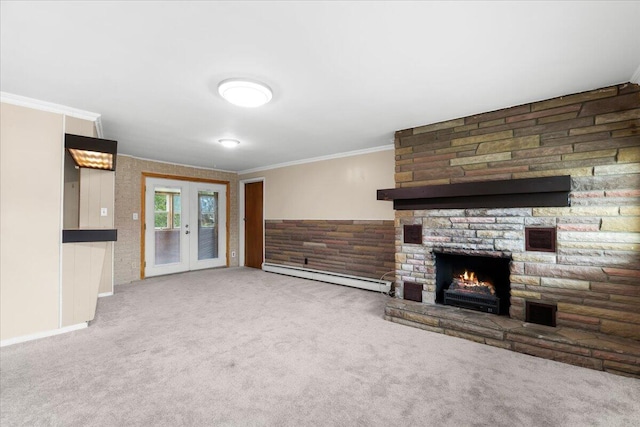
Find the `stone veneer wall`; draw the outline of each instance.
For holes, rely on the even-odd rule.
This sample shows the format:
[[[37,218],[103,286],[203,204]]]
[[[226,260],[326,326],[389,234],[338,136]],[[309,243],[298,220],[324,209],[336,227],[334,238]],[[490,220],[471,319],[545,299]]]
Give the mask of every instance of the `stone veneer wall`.
[[[525,300],[557,304],[557,325],[596,331],[640,340],[640,129],[640,87],[634,83],[609,87],[396,132],[396,187],[402,187],[562,175],[572,175],[571,207],[551,208],[463,209],[396,211],[396,286],[401,288],[404,281],[422,282],[425,296],[432,301],[435,290],[435,262],[433,251],[511,256],[511,317],[524,320]],[[524,227],[557,227],[557,251],[553,253],[524,251]],[[403,244],[403,224],[423,224],[423,243],[418,245]]]
[[[141,180],[142,172],[150,172],[178,176],[226,181],[230,182],[230,220],[229,250],[238,252],[238,175],[235,173],[150,161],[127,156],[119,155],[116,162],[115,195],[115,226],[118,231],[118,239],[115,244],[114,255],[115,284],[123,284],[140,279],[140,262],[141,220],[133,220],[131,215],[135,212],[141,215]],[[230,266],[238,266],[238,258],[230,258]]]
[[[385,274],[393,271],[395,266],[394,259],[394,222],[381,220],[265,220],[265,262],[283,265],[288,265],[364,277],[379,279]],[[306,257],[309,264],[303,264]]]

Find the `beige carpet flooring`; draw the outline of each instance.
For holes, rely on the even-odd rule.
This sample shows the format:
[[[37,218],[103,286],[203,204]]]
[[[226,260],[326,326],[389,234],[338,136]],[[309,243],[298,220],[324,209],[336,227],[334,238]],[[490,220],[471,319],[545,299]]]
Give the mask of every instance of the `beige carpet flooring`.
[[[239,268],[202,271],[151,279],[117,287],[115,296],[99,299],[96,319],[87,329],[0,349],[0,424],[4,426],[274,426],[640,426],[640,381],[542,359],[383,321],[384,296],[377,293],[250,270]]]

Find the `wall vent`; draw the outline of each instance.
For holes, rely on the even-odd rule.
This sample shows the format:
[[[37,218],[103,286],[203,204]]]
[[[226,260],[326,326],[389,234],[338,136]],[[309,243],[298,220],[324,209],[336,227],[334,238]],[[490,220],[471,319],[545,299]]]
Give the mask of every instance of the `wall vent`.
[[[403,285],[403,296],[405,300],[409,300],[418,302],[422,302],[422,292],[423,288],[422,284],[413,282],[409,282],[405,281]]]
[[[525,228],[525,247],[526,251],[533,251],[556,252],[556,228]]]
[[[530,301],[526,301],[526,322],[555,327],[556,325],[556,316],[557,306],[555,305],[539,303]]]
[[[422,244],[422,225],[404,225],[403,229],[404,239],[404,244]]]

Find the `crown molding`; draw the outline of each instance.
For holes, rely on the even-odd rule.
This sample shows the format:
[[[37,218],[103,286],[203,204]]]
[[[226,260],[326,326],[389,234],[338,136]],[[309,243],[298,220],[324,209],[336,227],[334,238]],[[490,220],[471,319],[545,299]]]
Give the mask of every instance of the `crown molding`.
[[[637,69],[635,71],[630,80],[631,83],[640,84],[640,64]]]
[[[239,172],[227,170],[214,168],[197,166],[185,164],[147,158],[122,153],[118,153],[118,156],[129,157],[138,160],[151,162],[172,165],[204,170],[211,171],[221,172],[235,174]]]
[[[276,164],[273,165],[249,169],[237,172],[240,175],[274,169],[299,165],[321,161],[329,160],[360,155],[384,151],[392,150],[396,147],[392,144],[370,148],[346,152],[323,156],[300,160]]]
[[[95,121],[95,126],[98,139],[99,138],[104,138],[104,133],[101,118],[102,117],[98,116]]]
[[[64,115],[94,122],[99,121],[101,115],[96,113],[85,111],[62,105],[48,102],[13,94],[5,92],[0,92],[0,101],[9,104],[35,109]],[[98,134],[100,137],[101,129],[101,125],[95,124],[98,129]]]

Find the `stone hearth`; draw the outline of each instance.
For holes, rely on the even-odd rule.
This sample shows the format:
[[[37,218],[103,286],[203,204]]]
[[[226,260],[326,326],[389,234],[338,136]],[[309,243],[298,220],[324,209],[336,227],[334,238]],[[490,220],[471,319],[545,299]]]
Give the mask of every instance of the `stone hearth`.
[[[564,327],[556,328],[523,322],[505,317],[447,306],[423,304],[393,298],[385,306],[385,319],[397,323],[493,346],[548,359],[631,377],[640,378],[640,341]]]

